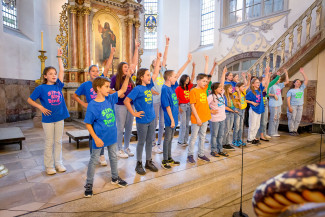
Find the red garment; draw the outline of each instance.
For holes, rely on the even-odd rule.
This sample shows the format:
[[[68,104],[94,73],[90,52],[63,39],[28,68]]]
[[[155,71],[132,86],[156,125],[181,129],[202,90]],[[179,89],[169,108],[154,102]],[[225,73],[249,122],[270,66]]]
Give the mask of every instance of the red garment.
[[[188,90],[185,90],[180,87],[182,86],[178,86],[175,91],[178,99],[179,104],[186,104],[190,102],[189,94],[191,89],[193,86],[194,85],[190,82],[188,85]]]

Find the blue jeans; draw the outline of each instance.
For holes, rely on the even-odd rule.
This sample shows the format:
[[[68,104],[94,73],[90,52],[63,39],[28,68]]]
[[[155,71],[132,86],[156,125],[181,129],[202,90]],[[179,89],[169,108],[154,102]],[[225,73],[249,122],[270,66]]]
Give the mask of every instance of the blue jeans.
[[[92,154],[92,142],[93,140],[91,135],[89,133],[89,142],[90,154]],[[100,155],[104,155],[104,148],[105,147],[101,148],[101,150]]]
[[[190,130],[189,124],[191,117],[191,108],[189,103],[187,104],[180,104],[180,108],[184,111],[178,115],[180,115],[180,128],[179,133],[178,142],[182,144],[188,142],[189,134],[189,128]]]
[[[261,114],[260,125],[259,129],[257,133],[256,138],[260,138],[261,133],[263,133],[264,137],[266,134],[266,132],[268,120],[268,100],[266,100],[265,107],[265,111]]]
[[[154,124],[154,120],[149,123],[145,124],[140,123],[136,123],[137,129],[138,139],[138,143],[136,148],[137,160],[138,161],[142,161],[142,155],[145,142],[146,144],[146,148],[145,146],[146,152],[146,160],[150,160],[153,158],[151,157],[152,151],[152,137],[155,131]]]
[[[233,141],[237,141],[242,140],[243,129],[245,114],[245,109],[240,109],[236,108],[236,111],[238,111],[238,114],[234,114],[234,126],[233,137]]]
[[[43,129],[45,134],[45,138],[44,157],[44,164],[46,168],[54,168],[54,166],[57,166],[62,165],[62,140],[64,125],[64,120],[59,121],[50,123],[44,123],[42,122]],[[54,156],[53,154],[54,151]]]
[[[268,134],[271,136],[278,134],[279,120],[280,122],[281,112],[281,106],[277,106],[279,107],[269,107],[270,113],[269,125]]]
[[[154,126],[155,131],[157,126],[158,120],[159,117],[159,123],[158,136],[158,140],[157,144],[161,144],[162,139],[164,131],[164,114],[163,110],[161,106],[161,103],[155,103],[153,104],[155,113]],[[153,137],[153,143],[156,139],[156,135],[154,130]]]
[[[228,113],[226,113],[226,117],[224,131],[224,135],[223,142],[224,146],[226,144],[231,144],[232,142],[231,136],[230,134],[233,127],[234,121],[234,113],[230,112]]]
[[[198,135],[199,135],[198,148],[198,155],[200,156],[204,156],[204,148],[206,133],[208,122],[208,121],[205,122],[201,124],[203,125],[200,126],[196,124],[191,123],[191,135],[188,150],[188,156],[193,155],[194,153],[194,145],[196,141]]]
[[[212,122],[211,120],[210,124],[211,140],[210,139],[211,147],[211,152],[215,152],[220,153],[218,152],[223,152],[223,148],[222,144],[224,132],[225,120],[218,122]]]
[[[115,142],[114,144],[107,146],[108,154],[110,163],[112,179],[113,178],[115,179],[118,178],[118,170],[117,149],[117,145]],[[99,155],[102,149],[93,149],[91,154],[89,164],[88,163],[87,178],[86,183],[89,184],[93,184],[95,169],[96,166],[95,166],[98,162]]]
[[[293,111],[291,114],[287,108],[287,112],[288,122],[289,132],[297,132],[302,116],[303,109],[303,105],[299,105],[295,106],[291,106],[293,110]]]
[[[132,115],[127,109],[125,105],[119,105],[115,104],[116,126],[117,124],[117,140],[118,150],[119,150],[123,149],[122,145],[123,139],[123,131],[124,133],[124,149],[125,151],[128,147],[129,148],[130,139],[132,131],[134,117]],[[132,108],[134,111],[134,107],[132,104]]]
[[[163,158],[164,160],[168,160],[168,158],[171,158],[171,154],[172,142],[174,136],[175,130],[177,128],[165,127],[165,134],[163,146]]]

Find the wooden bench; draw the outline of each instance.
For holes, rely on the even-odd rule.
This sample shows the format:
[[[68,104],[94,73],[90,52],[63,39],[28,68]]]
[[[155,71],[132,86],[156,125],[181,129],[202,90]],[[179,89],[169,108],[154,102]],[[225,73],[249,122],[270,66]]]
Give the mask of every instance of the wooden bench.
[[[20,150],[22,150],[22,140],[25,140],[25,136],[24,135],[19,127],[12,127],[10,128],[0,128],[0,144],[10,144],[19,143],[20,145]]]
[[[65,133],[69,136],[69,143],[71,143],[71,138],[75,141],[77,142],[77,149],[79,149],[79,141],[85,139],[89,139],[89,134],[88,130],[78,130],[74,131],[69,131]]]

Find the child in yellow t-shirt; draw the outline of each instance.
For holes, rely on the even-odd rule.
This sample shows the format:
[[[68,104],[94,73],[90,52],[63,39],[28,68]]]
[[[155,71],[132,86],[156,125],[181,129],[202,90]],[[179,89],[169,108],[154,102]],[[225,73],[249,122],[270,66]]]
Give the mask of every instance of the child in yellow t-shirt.
[[[190,91],[190,101],[192,113],[191,116],[191,136],[189,144],[188,155],[188,163],[196,163],[193,157],[194,149],[194,145],[197,137],[199,134],[199,140],[198,147],[199,145],[198,155],[198,159],[203,160],[208,162],[211,160],[205,156],[204,151],[204,146],[206,133],[208,122],[211,118],[211,115],[206,93],[208,86],[208,75],[201,73],[197,75],[197,86]]]

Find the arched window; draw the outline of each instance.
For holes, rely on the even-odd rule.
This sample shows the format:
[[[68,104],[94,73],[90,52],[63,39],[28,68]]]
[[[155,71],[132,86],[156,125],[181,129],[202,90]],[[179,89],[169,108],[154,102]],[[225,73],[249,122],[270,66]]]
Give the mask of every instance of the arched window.
[[[204,45],[213,44],[214,40],[214,28],[215,0],[202,0],[201,5],[201,45]]]
[[[13,28],[14,29],[18,29],[17,20],[17,13],[16,0],[2,0],[2,9],[3,25],[7,27]]]
[[[144,29],[144,49],[156,49],[157,47],[157,24],[158,4],[158,0],[145,0],[144,3],[145,12],[144,19],[144,24],[145,22]]]

